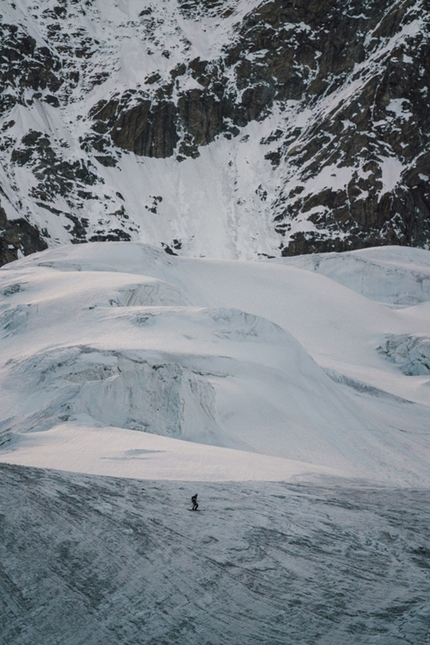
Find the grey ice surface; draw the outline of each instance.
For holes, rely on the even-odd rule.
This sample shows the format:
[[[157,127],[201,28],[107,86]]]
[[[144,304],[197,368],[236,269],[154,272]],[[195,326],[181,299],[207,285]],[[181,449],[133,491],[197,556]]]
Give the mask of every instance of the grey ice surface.
[[[376,488],[345,481],[312,482],[307,484],[267,483],[216,483],[154,482],[97,477],[4,465],[0,465],[0,645],[291,645],[427,645],[430,641],[430,498],[428,490]],[[188,512],[189,498],[198,491],[202,512]]]

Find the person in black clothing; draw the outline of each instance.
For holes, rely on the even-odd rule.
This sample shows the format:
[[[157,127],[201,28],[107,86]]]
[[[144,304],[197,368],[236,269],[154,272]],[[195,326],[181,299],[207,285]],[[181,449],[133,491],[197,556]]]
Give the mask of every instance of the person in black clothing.
[[[192,506],[193,504],[192,510],[196,511],[197,509],[198,511],[198,505],[199,507],[197,500],[197,494],[196,494],[191,497]]]

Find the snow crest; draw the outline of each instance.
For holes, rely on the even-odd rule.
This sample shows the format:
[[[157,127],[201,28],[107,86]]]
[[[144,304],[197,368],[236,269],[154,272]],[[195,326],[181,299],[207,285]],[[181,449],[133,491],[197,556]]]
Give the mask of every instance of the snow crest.
[[[329,257],[333,278],[280,261],[254,262],[175,258],[146,245],[126,243],[96,243],[46,251],[5,266],[0,272],[0,391],[2,403],[0,430],[4,461],[98,473],[151,478],[286,478],[316,472],[407,483],[428,481],[428,432],[428,303],[401,308],[375,302],[345,286],[357,254]],[[383,276],[374,287],[380,301],[392,295],[392,286],[407,290],[413,276],[426,274],[429,253],[412,249],[388,249],[389,256],[377,263],[377,272]],[[135,451],[150,451],[151,458],[129,461]],[[416,430],[410,435],[411,419]]]

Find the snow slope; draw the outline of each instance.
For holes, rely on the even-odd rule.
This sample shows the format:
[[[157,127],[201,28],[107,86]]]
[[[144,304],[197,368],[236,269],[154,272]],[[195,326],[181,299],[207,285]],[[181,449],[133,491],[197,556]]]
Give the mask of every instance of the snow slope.
[[[0,273],[1,366],[0,371],[2,462],[125,477],[197,480],[281,480],[318,474],[358,478],[401,485],[429,485],[429,442],[430,368],[427,352],[430,334],[427,304],[399,309],[370,300],[341,284],[343,272],[335,279],[283,263],[215,260],[172,257],[149,246],[131,243],[107,243],[64,247],[34,255],[3,267]],[[389,268],[379,284],[380,301],[397,289],[408,289],[409,276]],[[425,274],[429,263],[429,252],[400,248],[390,254],[402,266],[410,261]],[[371,256],[383,267],[385,249],[374,249]],[[411,365],[419,366],[413,376]]]
[[[317,272],[329,277],[370,299],[401,306],[408,306],[430,301],[430,258],[428,252],[406,247],[388,247],[370,248],[344,253],[314,254],[281,259],[284,265],[297,267]]]
[[[253,482],[200,483],[127,480],[0,465],[0,517],[2,532],[0,543],[0,642],[5,645],[51,644],[74,645],[183,645],[262,645],[388,645],[427,645],[430,625],[428,586],[428,533],[429,513],[428,491],[360,487],[341,480],[342,487]],[[203,513],[188,513],[185,508],[197,485]]]
[[[425,0],[356,0],[310,5],[304,0],[286,6],[282,0],[228,0],[212,2],[165,0],[94,0],[85,3],[45,0],[20,0],[2,3],[0,17],[0,218],[7,241],[0,250],[2,263],[44,248],[72,242],[115,240],[129,240],[168,247],[180,255],[247,259],[396,243],[429,248],[428,225],[429,181],[428,168],[429,18]]]

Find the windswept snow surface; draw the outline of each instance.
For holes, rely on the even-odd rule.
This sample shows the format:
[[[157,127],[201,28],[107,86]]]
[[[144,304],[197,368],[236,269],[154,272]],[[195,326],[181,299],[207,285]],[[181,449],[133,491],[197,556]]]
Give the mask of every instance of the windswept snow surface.
[[[428,486],[430,482],[430,365],[428,355],[430,328],[427,290],[422,290],[418,305],[399,309],[381,302],[392,301],[392,293],[409,294],[411,274],[429,275],[430,253],[415,249],[374,249],[365,254],[339,254],[329,277],[282,262],[256,262],[178,258],[141,243],[107,243],[63,247],[34,255],[3,267],[0,273],[0,338],[1,462],[132,478],[213,481],[240,480],[288,480],[324,474],[402,486]],[[364,273],[374,270],[378,303],[349,288],[343,267],[356,264],[358,256]]]
[[[275,482],[210,482],[200,483],[127,480],[41,470],[0,464],[0,517],[2,532],[0,543],[0,642],[4,645],[226,645],[427,645],[430,628],[428,527],[430,516],[427,490],[358,486],[342,480],[340,486]],[[187,502],[197,488],[203,512],[187,513]]]

